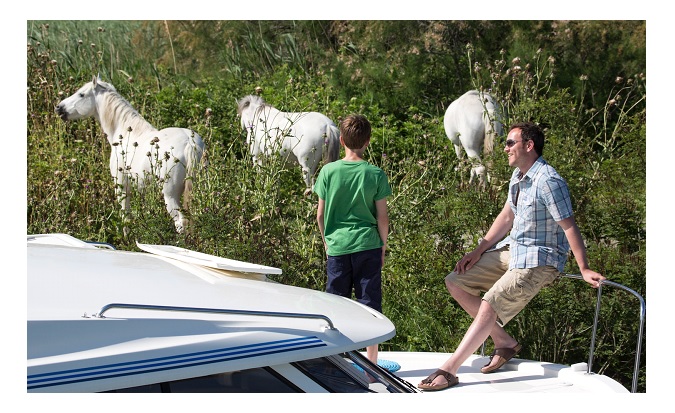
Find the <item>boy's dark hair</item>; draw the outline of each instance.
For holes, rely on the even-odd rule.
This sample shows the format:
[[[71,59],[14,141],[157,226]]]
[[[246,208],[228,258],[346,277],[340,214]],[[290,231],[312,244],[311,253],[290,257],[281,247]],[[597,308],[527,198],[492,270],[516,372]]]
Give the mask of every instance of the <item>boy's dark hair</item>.
[[[542,156],[543,152],[545,138],[542,130],[537,124],[530,122],[520,122],[514,124],[510,127],[509,132],[514,129],[520,129],[521,135],[521,139],[524,141],[534,141],[534,146],[535,152],[540,156]]]
[[[340,122],[340,134],[345,146],[350,149],[355,150],[362,149],[369,140],[371,136],[371,125],[365,116],[361,115],[350,115]]]

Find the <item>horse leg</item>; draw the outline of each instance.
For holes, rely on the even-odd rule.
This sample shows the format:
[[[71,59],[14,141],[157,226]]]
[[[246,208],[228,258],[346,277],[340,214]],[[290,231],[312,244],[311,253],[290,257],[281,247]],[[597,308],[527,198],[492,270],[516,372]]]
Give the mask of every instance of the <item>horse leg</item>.
[[[453,144],[457,158],[461,160],[462,158],[462,146],[459,144]]]
[[[314,184],[314,174],[316,167],[313,168],[307,164],[307,161],[304,162],[299,159],[298,161],[301,167],[303,179],[306,185],[306,188],[304,192],[304,196],[308,196],[313,192]]]
[[[314,185],[314,174],[310,169],[303,166],[302,168],[303,180],[305,181],[306,187],[304,194],[306,196],[310,195],[313,191]]]
[[[471,173],[469,183],[470,186],[475,178],[478,178],[478,180],[480,187],[485,188],[486,174],[486,169],[483,165],[479,164],[471,168]]]
[[[123,227],[123,234],[125,238],[128,237],[130,231],[128,227],[129,218],[130,202],[130,186],[129,181],[126,175],[119,176],[119,175],[115,177],[115,191],[116,197],[121,206]]]
[[[182,234],[188,225],[188,221],[182,211],[182,207],[180,198],[185,189],[185,184],[184,180],[180,185],[168,179],[163,188],[163,193],[167,211],[173,220],[177,232]],[[173,189],[169,186],[172,185]]]

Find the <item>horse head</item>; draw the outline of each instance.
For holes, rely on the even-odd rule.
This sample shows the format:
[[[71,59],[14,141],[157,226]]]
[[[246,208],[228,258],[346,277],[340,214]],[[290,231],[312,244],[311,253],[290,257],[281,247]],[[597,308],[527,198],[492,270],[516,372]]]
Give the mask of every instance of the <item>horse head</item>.
[[[106,91],[116,91],[114,86],[101,80],[98,75],[93,77],[92,81],[85,84],[72,95],[64,99],[56,106],[55,111],[64,121],[86,118],[94,116],[97,112],[96,99],[96,94]]]
[[[259,108],[266,106],[267,104],[262,97],[254,95],[249,95],[244,97],[237,102],[237,113],[241,119],[241,125],[243,129],[251,129],[255,115]]]

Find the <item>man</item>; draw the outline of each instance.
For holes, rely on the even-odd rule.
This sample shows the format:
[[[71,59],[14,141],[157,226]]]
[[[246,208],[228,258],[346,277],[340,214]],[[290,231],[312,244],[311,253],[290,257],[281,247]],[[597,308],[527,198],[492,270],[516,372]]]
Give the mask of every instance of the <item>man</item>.
[[[495,349],[490,358],[490,362],[480,370],[485,374],[498,369],[521,350],[522,346],[504,330],[503,326],[519,313],[540,290],[557,279],[564,268],[568,250],[571,249],[585,281],[595,288],[606,278],[589,268],[584,244],[574,218],[568,189],[565,182],[543,158],[544,134],[537,125],[528,122],[514,124],[509,131],[504,149],[510,166],[515,168],[510,181],[507,201],[486,235],[475,249],[463,256],[445,280],[449,293],[474,319],[455,352],[441,367],[420,383],[418,387],[426,391],[441,390],[458,384],[457,372],[462,363],[491,335]],[[486,291],[482,299],[480,293]]]

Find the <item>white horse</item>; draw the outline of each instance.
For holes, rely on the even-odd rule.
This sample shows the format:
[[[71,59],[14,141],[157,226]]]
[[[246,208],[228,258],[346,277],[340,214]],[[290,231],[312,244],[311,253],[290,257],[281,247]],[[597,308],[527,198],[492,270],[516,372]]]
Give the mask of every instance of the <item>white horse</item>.
[[[139,189],[143,188],[146,177],[154,175],[162,182],[162,190],[167,210],[174,221],[176,230],[180,233],[186,229],[188,221],[183,212],[183,208],[188,206],[191,195],[193,174],[200,163],[204,150],[204,144],[200,135],[189,129],[175,127],[158,130],[145,120],[116,90],[114,86],[95,76],[92,81],[87,83],[71,96],[60,102],[54,111],[65,121],[93,117],[98,121],[111,146],[110,171],[114,180],[116,194],[123,210],[128,211],[130,204],[130,185],[136,185]]]
[[[288,163],[299,163],[302,169],[303,178],[306,185],[305,195],[311,193],[314,185],[316,171],[321,160],[327,163],[337,160],[340,153],[339,130],[331,119],[318,112],[282,112],[265,102],[261,96],[249,95],[238,101],[238,114],[241,118],[241,127],[247,131],[247,142],[255,165],[262,165],[262,157],[277,153],[282,155]]]
[[[503,134],[503,128],[499,106],[492,96],[487,93],[471,90],[452,102],[446,111],[444,118],[444,126],[446,134],[453,144],[458,159],[462,160],[461,148],[463,147],[470,161],[473,161],[469,183],[473,182],[474,178],[478,177],[480,184],[484,186],[486,178],[490,179],[482,162],[480,154],[482,148],[485,155],[492,153],[495,137]]]

